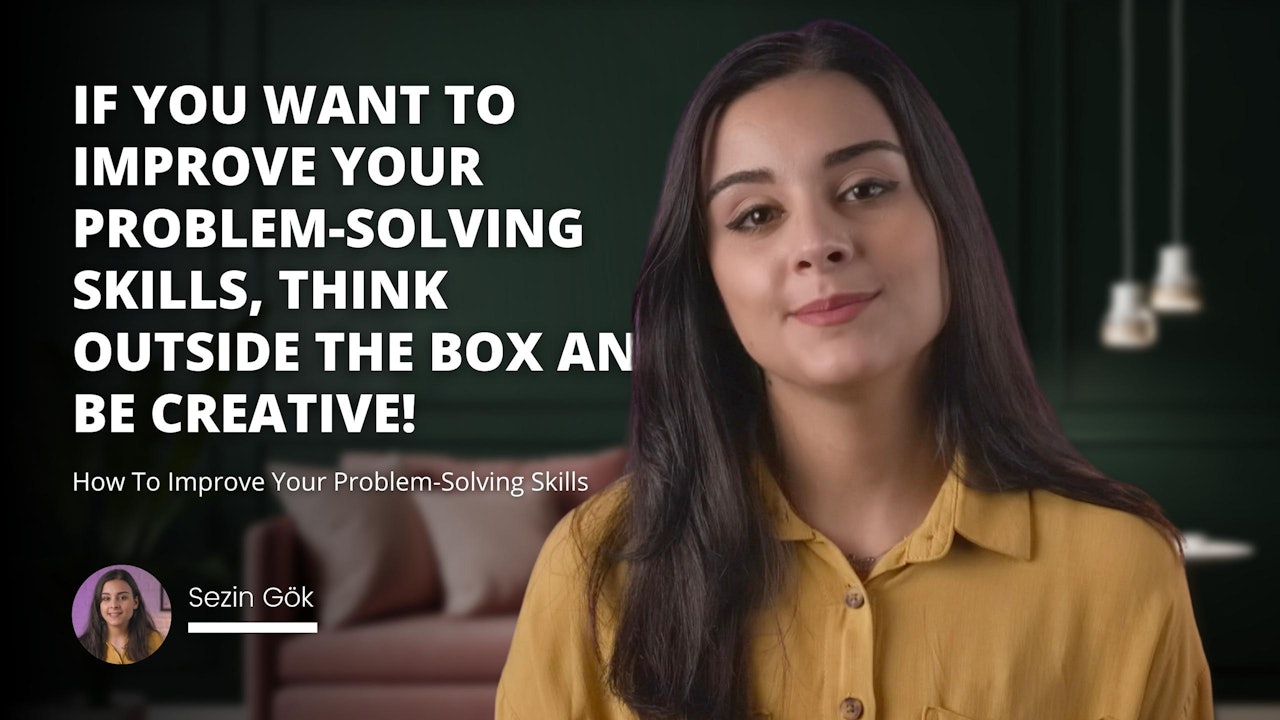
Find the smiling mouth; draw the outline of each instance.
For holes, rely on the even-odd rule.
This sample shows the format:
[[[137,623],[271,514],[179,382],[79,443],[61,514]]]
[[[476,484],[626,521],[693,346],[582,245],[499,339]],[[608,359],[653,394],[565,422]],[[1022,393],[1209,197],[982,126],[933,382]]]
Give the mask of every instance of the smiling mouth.
[[[856,318],[881,292],[877,291],[872,293],[853,293],[832,295],[807,304],[791,312],[790,316],[802,323],[813,326],[828,326],[849,322]]]

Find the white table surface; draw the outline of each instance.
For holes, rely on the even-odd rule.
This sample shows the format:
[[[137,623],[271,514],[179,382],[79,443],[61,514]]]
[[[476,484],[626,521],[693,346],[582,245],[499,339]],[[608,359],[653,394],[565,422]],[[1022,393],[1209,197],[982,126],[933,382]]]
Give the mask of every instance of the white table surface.
[[[1256,552],[1254,545],[1244,540],[1216,537],[1200,531],[1186,531],[1184,535],[1183,549],[1188,563],[1212,563],[1241,561],[1252,557]]]

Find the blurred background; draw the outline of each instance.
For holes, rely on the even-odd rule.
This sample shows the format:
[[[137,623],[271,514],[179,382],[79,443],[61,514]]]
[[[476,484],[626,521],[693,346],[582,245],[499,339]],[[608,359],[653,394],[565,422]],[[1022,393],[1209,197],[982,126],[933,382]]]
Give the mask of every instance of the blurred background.
[[[631,296],[674,127],[694,87],[717,58],[748,38],[825,17],[849,21],[879,37],[904,58],[936,99],[966,153],[998,238],[1038,376],[1073,442],[1104,472],[1147,489],[1181,528],[1251,545],[1252,557],[1189,566],[1194,602],[1219,701],[1280,700],[1280,642],[1270,589],[1280,572],[1280,408],[1276,204],[1280,160],[1276,7],[1264,1],[1186,2],[1184,234],[1203,290],[1204,310],[1196,316],[1159,319],[1159,342],[1143,351],[1116,352],[1098,341],[1110,285],[1122,276],[1119,3],[1101,0],[918,0],[890,3],[588,3],[224,0],[160,3],[127,1],[50,7],[40,23],[16,30],[31,47],[18,146],[40,142],[45,149],[13,196],[33,226],[22,240],[40,247],[33,267],[20,266],[24,412],[15,431],[24,468],[15,482],[19,535],[12,546],[37,611],[19,630],[35,671],[18,689],[19,702],[53,703],[80,696],[132,691],[161,706],[236,706],[244,698],[241,637],[182,634],[185,621],[237,619],[236,612],[177,608],[163,656],[123,672],[103,668],[80,649],[66,618],[77,587],[88,574],[110,563],[138,564],[158,576],[178,603],[188,588],[242,582],[245,531],[282,508],[271,494],[169,495],[73,493],[72,472],[143,469],[257,475],[270,459],[332,465],[343,450],[408,450],[480,457],[524,457],[607,448],[623,442],[630,382],[626,373],[324,373],[305,348],[302,372],[289,374],[83,373],[72,363],[71,344],[85,330],[283,331],[542,332],[553,349],[568,331],[626,333]],[[263,250],[73,251],[71,215],[76,207],[324,208],[335,216],[354,208],[580,208],[584,245],[576,250]],[[318,178],[335,177],[327,146],[471,146],[480,150],[483,188],[342,186],[323,180],[315,187],[74,188],[72,146],[315,146]],[[76,392],[133,392],[143,397],[166,392],[406,392],[418,396],[413,434],[160,435],[73,435],[71,395]],[[1170,233],[1170,3],[1142,0],[1136,4],[1133,275],[1149,283]],[[81,268],[247,270],[249,295],[265,299],[267,313],[86,313],[71,309],[72,275]],[[287,311],[274,273],[284,269],[448,269],[446,312]],[[428,116],[421,126],[273,126],[266,121],[257,88],[263,84],[431,85]],[[132,84],[248,85],[249,117],[237,125],[142,126],[125,91]],[[504,126],[449,124],[444,84],[509,86],[517,100],[516,117]],[[73,86],[119,84],[121,108],[106,126],[73,126]]]

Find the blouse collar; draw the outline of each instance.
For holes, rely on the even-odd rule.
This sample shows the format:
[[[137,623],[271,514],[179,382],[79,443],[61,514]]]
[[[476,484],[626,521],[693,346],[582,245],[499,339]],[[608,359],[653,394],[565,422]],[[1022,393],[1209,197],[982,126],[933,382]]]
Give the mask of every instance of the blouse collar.
[[[961,480],[964,474],[963,457],[958,456],[941,487],[925,519],[907,538],[897,559],[906,562],[925,562],[943,557],[950,550],[956,532],[977,546],[1021,560],[1031,559],[1031,497],[1027,489],[989,492],[970,487]],[[786,541],[811,541],[817,538],[818,532],[797,515],[764,461],[757,462],[757,473],[766,508],[779,539]],[[884,562],[891,565],[894,559],[886,555]]]

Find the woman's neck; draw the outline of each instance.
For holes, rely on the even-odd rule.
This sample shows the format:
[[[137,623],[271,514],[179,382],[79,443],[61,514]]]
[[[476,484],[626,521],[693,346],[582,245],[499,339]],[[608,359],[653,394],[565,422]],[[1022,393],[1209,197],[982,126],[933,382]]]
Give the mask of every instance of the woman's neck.
[[[766,388],[782,466],[780,483],[798,514],[840,547],[843,553],[859,556],[880,556],[918,526],[931,506],[948,468],[938,455],[926,400],[923,357],[920,363],[898,369],[843,393],[819,392],[772,378]]]
[[[107,641],[115,647],[122,647],[128,643],[128,633],[126,628],[119,628],[108,625],[107,632]]]

